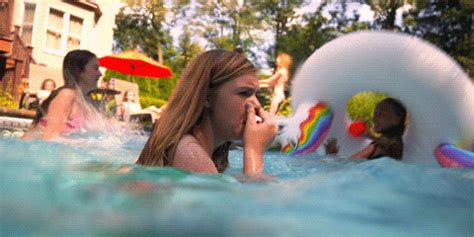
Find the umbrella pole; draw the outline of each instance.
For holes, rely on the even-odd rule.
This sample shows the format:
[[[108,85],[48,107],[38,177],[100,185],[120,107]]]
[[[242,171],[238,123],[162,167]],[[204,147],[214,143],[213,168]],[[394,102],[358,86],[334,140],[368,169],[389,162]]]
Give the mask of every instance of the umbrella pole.
[[[133,78],[133,72],[135,67],[132,63],[131,68],[131,72],[129,76],[129,81],[135,83],[134,79]]]

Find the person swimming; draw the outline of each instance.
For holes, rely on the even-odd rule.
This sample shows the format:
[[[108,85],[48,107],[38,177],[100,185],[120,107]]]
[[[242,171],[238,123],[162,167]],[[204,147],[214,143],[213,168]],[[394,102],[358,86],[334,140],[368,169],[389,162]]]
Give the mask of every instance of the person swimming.
[[[86,96],[89,91],[97,88],[97,82],[101,75],[97,58],[94,54],[86,50],[73,50],[66,55],[63,62],[63,74],[65,85],[53,91],[49,97],[41,104],[32,123],[32,127],[21,138],[25,140],[37,138],[45,140],[55,139],[65,133],[69,133],[83,129],[90,116],[94,114],[94,109],[89,102],[90,99]]]
[[[263,110],[256,96],[259,89],[259,85],[255,67],[248,59],[239,53],[222,50],[210,50],[199,55],[186,67],[172,96],[158,123],[155,127],[136,163],[149,166],[170,166],[194,172],[209,173],[223,172],[229,164],[228,157],[230,145],[233,140],[243,140],[243,174],[251,176],[259,175],[263,170],[263,157],[266,147],[277,133],[276,121]]]
[[[369,137],[374,140],[365,148],[350,157],[352,159],[364,158],[371,159],[376,159],[382,157],[390,157],[397,160],[401,160],[403,156],[403,138],[402,138],[406,128],[407,111],[404,105],[397,100],[392,98],[387,98],[377,103],[372,120],[375,132],[380,134],[380,137],[376,137],[369,134]],[[333,154],[337,154],[339,149],[336,138],[331,138],[324,144],[327,155]]]

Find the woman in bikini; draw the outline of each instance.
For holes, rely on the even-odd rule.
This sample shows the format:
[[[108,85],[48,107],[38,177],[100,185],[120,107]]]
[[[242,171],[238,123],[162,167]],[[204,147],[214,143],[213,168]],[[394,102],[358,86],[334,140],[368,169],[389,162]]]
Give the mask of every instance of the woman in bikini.
[[[63,74],[65,85],[53,91],[49,97],[41,104],[33,121],[32,126],[24,135],[22,139],[37,139],[50,140],[60,137],[61,135],[85,129],[87,125],[86,121],[92,120],[91,116],[96,115],[95,110],[89,102],[90,99],[86,96],[89,91],[97,88],[97,83],[102,74],[99,70],[99,66],[97,58],[94,54],[86,50],[73,50],[66,55],[63,62]]]

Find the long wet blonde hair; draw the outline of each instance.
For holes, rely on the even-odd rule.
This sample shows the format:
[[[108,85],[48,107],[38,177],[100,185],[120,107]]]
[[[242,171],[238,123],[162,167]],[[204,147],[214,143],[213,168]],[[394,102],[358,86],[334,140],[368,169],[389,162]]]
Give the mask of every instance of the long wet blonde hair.
[[[154,166],[170,166],[175,153],[177,145],[183,136],[191,132],[192,129],[201,122],[204,113],[206,102],[212,93],[224,83],[243,75],[256,72],[254,65],[246,58],[238,53],[221,50],[211,50],[200,54],[193,60],[190,63],[183,72],[171,99],[148,140],[137,162],[139,164]],[[216,150],[213,155],[213,162],[221,173],[227,165],[227,155],[229,143],[227,143]],[[216,159],[219,155],[222,158]]]
[[[280,67],[287,68],[285,69],[289,70],[292,63],[292,58],[289,54],[285,53],[278,53],[277,58],[278,60],[279,58],[279,62],[277,66],[278,68]]]

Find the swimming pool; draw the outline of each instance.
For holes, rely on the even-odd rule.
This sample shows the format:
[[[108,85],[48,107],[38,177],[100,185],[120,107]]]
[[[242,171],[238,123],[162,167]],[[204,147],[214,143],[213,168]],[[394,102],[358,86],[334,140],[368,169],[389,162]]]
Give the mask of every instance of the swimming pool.
[[[0,139],[0,165],[1,169],[0,202],[0,231],[3,236],[22,235],[75,235],[148,234],[157,235],[266,236],[471,236],[474,231],[474,169],[446,169],[431,165],[402,163],[386,158],[363,162],[350,162],[321,156],[287,157],[276,152],[268,152],[265,157],[266,172],[271,179],[264,182],[248,182],[240,175],[242,168],[242,150],[231,151],[230,168],[222,175],[198,175],[171,168],[152,168],[132,165],[146,140],[145,135],[133,134],[124,139],[97,136],[86,139],[78,139],[71,144],[48,143],[39,141],[25,142],[13,139]]]

